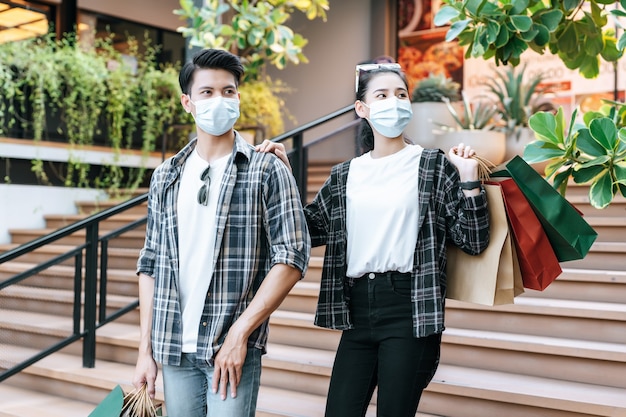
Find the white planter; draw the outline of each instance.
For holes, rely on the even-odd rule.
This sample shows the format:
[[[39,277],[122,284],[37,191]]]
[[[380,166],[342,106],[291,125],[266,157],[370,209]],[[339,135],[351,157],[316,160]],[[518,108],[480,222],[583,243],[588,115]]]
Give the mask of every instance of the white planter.
[[[437,137],[433,131],[440,129],[439,123],[453,127],[456,123],[445,103],[441,102],[421,102],[412,104],[413,117],[404,131],[405,135],[415,143],[420,145],[425,148],[433,148],[437,147]]]
[[[503,132],[483,130],[460,130],[456,131],[444,132],[437,136],[437,146],[447,154],[450,149],[460,143],[468,145],[474,149],[478,155],[488,160],[497,165],[505,161],[506,143],[506,136]]]

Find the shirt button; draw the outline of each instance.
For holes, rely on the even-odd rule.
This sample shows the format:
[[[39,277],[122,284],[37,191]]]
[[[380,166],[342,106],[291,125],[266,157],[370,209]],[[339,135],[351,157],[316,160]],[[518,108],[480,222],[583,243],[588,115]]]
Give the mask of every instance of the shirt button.
[[[209,293],[208,292],[206,298],[209,298],[211,294]]]
[[[207,322],[203,322],[202,324],[205,328],[207,326]]]
[[[369,273],[368,277],[370,278],[368,279],[374,279],[376,275],[374,274],[376,273]]]

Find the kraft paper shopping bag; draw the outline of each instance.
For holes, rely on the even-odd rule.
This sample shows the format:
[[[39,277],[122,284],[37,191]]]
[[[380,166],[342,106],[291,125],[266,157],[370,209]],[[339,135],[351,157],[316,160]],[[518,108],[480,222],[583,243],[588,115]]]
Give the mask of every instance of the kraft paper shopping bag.
[[[500,186],[496,185],[484,185],[487,194],[490,219],[490,240],[489,245],[480,255],[470,255],[455,246],[449,245],[447,253],[447,298],[478,304],[491,305],[512,304],[515,297],[523,292],[522,278],[507,219],[505,206]]]

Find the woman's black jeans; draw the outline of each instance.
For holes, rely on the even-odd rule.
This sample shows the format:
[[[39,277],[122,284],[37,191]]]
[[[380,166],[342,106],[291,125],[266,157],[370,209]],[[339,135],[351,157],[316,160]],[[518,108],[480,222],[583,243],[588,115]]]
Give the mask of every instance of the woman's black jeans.
[[[390,272],[380,274],[367,274],[360,278],[351,280],[348,287],[350,298],[350,310],[355,328],[343,332],[336,356],[331,378],[326,408],[326,417],[364,417],[374,390],[378,385],[377,404],[377,417],[414,417],[423,391],[432,379],[439,362],[441,333],[422,338],[413,337],[410,274]]]

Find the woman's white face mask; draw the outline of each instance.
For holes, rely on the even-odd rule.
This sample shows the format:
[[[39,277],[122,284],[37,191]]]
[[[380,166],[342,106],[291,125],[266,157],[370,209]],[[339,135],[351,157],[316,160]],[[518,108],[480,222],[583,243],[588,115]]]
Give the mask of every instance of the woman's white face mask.
[[[189,96],[190,102],[195,105],[196,111],[194,118],[197,125],[202,131],[215,136],[219,136],[232,129],[240,114],[238,98],[225,98],[221,96],[210,98],[193,102]]]
[[[390,138],[394,138],[400,136],[408,124],[412,116],[412,108],[409,100],[401,100],[394,96],[386,99],[374,101],[369,105],[363,103],[370,111],[367,119],[375,130],[384,136]]]

